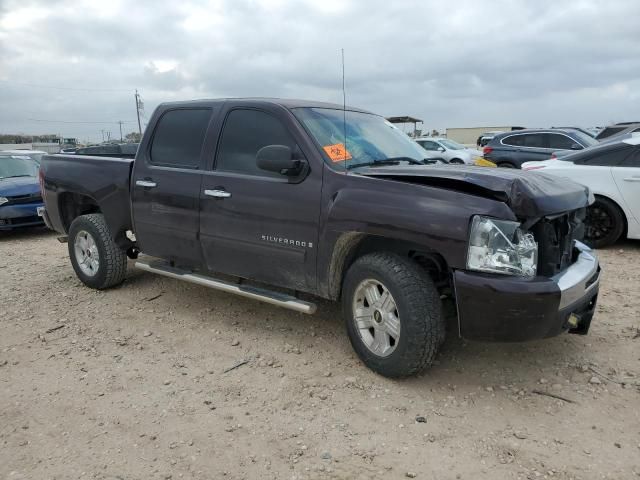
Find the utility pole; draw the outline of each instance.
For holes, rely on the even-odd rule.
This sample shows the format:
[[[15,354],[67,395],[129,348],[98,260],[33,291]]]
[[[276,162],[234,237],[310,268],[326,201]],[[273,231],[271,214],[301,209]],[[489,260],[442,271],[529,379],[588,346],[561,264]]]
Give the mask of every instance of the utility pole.
[[[119,120],[121,121],[118,121],[120,130],[120,141],[123,142],[122,127],[123,121]]]
[[[105,130],[103,129],[101,131],[102,137],[102,141],[104,144],[105,138]]]
[[[134,99],[135,97],[136,107],[137,119],[139,128],[139,132],[140,136],[142,136],[141,125],[140,116],[141,102],[140,97],[136,88]]]

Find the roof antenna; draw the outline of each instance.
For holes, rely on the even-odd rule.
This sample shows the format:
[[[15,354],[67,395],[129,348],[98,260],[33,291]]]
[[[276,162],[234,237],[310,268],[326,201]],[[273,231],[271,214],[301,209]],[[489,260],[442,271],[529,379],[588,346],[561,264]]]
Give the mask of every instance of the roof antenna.
[[[344,48],[341,49],[342,69],[342,82],[343,104],[343,125],[344,147],[343,153],[345,173],[348,173],[347,164],[347,139],[346,116],[346,101],[345,78],[345,71],[344,52]]]

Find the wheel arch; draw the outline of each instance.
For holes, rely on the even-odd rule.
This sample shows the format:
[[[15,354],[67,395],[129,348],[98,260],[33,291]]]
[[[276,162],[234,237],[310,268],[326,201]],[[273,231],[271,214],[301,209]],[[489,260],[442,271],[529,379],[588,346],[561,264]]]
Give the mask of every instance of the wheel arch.
[[[604,199],[610,202],[618,209],[621,214],[623,221],[623,230],[620,238],[626,238],[628,233],[628,220],[627,215],[624,208],[620,204],[620,203],[609,195],[601,193],[595,193],[594,191],[594,196],[597,200],[599,198]]]
[[[444,257],[439,253],[428,247],[408,241],[379,236],[358,232],[348,232],[342,234],[336,242],[327,272],[328,298],[338,300],[341,295],[342,284],[346,273],[350,266],[359,258],[367,254],[375,252],[392,252],[411,259],[427,271],[438,287],[447,286],[449,279],[449,267]]]
[[[58,198],[58,206],[63,226],[66,233],[68,233],[72,222],[79,216],[92,213],[102,213],[98,203],[95,199],[88,195],[84,194],[69,192],[62,192]]]

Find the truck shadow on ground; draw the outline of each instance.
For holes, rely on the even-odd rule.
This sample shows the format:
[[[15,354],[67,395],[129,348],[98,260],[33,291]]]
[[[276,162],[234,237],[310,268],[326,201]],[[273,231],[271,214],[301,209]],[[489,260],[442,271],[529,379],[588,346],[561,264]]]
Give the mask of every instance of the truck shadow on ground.
[[[56,236],[58,234],[44,226],[39,226],[35,227],[28,227],[10,230],[4,230],[0,231],[0,242],[11,240],[31,240],[37,238],[43,238],[49,236]]]
[[[131,269],[124,285],[136,291],[142,300],[153,299],[148,305],[156,310],[168,308],[181,318],[188,318],[194,327],[201,328],[205,325],[209,328],[249,338],[264,338],[256,349],[280,352],[288,345],[300,348],[304,357],[321,364],[344,366],[341,374],[362,376],[370,381],[388,381],[370,371],[357,359],[347,337],[340,304],[315,298],[319,311],[314,315],[305,315],[230,294]],[[491,343],[471,342],[459,338],[455,318],[448,322],[447,337],[433,366],[414,379],[400,380],[418,386],[455,384],[469,388],[491,385],[504,385],[525,382],[566,369],[567,365],[589,355],[589,349],[584,346],[594,338],[565,334],[555,338],[523,343]]]

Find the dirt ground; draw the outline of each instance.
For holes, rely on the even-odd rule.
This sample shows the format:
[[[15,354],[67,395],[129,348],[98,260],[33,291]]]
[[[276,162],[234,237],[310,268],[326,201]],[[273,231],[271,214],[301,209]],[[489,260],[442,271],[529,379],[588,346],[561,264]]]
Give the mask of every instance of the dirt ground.
[[[323,301],[316,316],[307,316],[242,298],[138,271],[131,264],[127,280],[121,287],[99,293],[82,286],[69,264],[66,245],[57,242],[53,233],[39,229],[0,235],[0,478],[5,479],[326,479],[418,478],[423,479],[640,479],[640,242],[628,242],[600,252],[604,272],[598,310],[588,337],[569,335],[527,344],[489,344],[466,342],[450,335],[435,366],[420,377],[399,381],[387,380],[366,369],[357,359],[348,342],[337,305]],[[570,401],[552,398],[535,392],[558,395]],[[225,373],[227,369],[246,359],[247,363]]]

